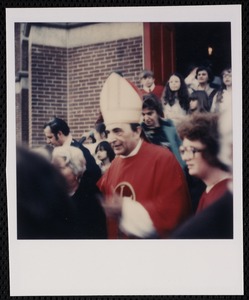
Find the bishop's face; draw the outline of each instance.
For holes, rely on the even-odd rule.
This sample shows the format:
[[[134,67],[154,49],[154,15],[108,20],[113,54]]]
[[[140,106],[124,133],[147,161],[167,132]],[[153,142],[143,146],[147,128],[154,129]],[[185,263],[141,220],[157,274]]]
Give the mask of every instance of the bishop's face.
[[[106,129],[108,136],[108,140],[112,147],[116,155],[120,155],[127,156],[134,150],[138,143],[140,139],[141,130],[141,126],[137,128],[137,131],[133,131],[131,128],[130,124],[126,123],[116,123],[108,125],[107,125]]]

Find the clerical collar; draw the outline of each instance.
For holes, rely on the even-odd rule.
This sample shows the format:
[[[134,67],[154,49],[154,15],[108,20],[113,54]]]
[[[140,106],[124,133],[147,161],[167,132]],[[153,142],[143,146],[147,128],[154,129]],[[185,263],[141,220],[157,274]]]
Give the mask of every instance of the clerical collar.
[[[137,145],[133,151],[128,155],[126,156],[120,155],[121,158],[126,158],[131,157],[136,155],[140,149],[142,144],[142,140],[141,137]]]
[[[148,93],[152,92],[154,90],[155,86],[154,82],[151,86],[152,87],[147,88],[149,87],[143,86],[144,91],[146,91]]]

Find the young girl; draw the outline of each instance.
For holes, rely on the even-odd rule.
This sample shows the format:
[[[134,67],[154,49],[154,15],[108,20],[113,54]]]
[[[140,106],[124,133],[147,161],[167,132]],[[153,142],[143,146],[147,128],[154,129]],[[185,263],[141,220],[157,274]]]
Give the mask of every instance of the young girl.
[[[110,166],[112,161],[115,157],[115,154],[110,144],[106,141],[103,141],[99,143],[95,150],[96,159],[100,161],[99,166],[101,169],[103,175]]]
[[[189,107],[188,114],[192,114],[198,112],[204,112],[202,113],[208,112],[209,107],[208,106],[208,97],[205,91],[194,91],[189,97]]]
[[[188,109],[188,90],[183,77],[179,74],[177,73],[173,73],[170,77],[168,82],[166,85],[165,90],[165,94],[163,99],[164,103],[164,114],[166,119],[171,119],[174,123],[176,125],[181,122],[181,121],[186,114],[186,113]]]

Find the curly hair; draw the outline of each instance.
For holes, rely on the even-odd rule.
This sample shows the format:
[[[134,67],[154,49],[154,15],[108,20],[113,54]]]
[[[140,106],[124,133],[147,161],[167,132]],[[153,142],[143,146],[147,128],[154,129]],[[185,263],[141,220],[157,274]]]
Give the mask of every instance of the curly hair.
[[[210,165],[215,166],[225,171],[229,168],[220,161],[218,157],[220,150],[220,136],[218,126],[219,114],[213,113],[209,113],[205,114],[201,113],[196,113],[185,118],[177,128],[179,135],[182,140],[186,138],[192,141],[199,141],[206,146],[206,150],[202,154],[203,157]]]

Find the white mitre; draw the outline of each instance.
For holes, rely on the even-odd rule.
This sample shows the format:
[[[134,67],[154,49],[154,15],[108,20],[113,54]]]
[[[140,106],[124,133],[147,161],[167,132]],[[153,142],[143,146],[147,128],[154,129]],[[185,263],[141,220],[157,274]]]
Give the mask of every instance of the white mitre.
[[[112,73],[107,79],[102,89],[100,96],[100,107],[103,117],[105,125],[109,125],[115,123],[140,123],[141,114],[142,110],[142,100],[135,86],[134,86],[125,79],[116,73]]]

